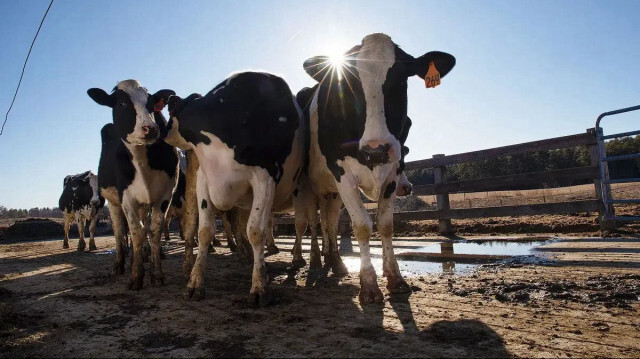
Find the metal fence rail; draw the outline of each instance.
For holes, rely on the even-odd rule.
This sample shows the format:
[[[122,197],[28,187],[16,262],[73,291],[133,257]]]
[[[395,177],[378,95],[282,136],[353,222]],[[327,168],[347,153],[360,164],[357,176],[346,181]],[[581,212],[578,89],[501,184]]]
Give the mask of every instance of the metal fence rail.
[[[608,166],[609,162],[616,161],[640,158],[640,153],[612,156],[607,156],[605,144],[605,140],[619,138],[633,135],[640,134],[640,131],[635,131],[613,134],[604,136],[603,128],[599,125],[605,117],[640,110],[640,105],[602,113],[596,120],[595,132],[599,158],[599,170],[601,186],[601,195],[599,196],[603,203],[603,213],[601,213],[602,225],[606,228],[616,228],[618,221],[625,222],[629,222],[640,221],[640,216],[616,216],[614,204],[633,204],[640,203],[640,199],[613,199],[610,185],[614,183],[625,183],[640,182],[640,178],[624,178],[611,180]]]

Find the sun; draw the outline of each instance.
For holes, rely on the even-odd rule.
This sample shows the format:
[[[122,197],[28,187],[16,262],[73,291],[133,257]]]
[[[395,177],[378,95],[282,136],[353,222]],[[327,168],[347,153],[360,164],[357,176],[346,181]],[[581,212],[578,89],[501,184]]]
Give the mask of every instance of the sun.
[[[340,51],[333,51],[329,54],[328,59],[328,65],[331,67],[332,71],[336,72],[338,76],[338,80],[341,80],[343,76],[343,69],[346,64],[344,54]]]

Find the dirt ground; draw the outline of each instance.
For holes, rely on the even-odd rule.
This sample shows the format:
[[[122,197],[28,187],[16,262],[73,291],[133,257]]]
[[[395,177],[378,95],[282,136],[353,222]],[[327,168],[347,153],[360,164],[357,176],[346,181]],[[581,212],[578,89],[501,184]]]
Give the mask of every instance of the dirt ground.
[[[539,264],[518,263],[485,265],[466,275],[436,274],[406,278],[413,290],[413,294],[386,296],[384,304],[361,306],[357,299],[359,285],[356,272],[344,278],[336,278],[330,273],[311,279],[305,269],[296,270],[289,267],[291,257],[283,244],[281,253],[267,258],[275,304],[263,309],[248,308],[245,303],[250,286],[251,267],[238,262],[236,255],[221,247],[208,258],[205,283],[207,298],[199,302],[182,300],[185,281],[180,271],[183,252],[179,246],[169,246],[163,265],[167,278],[165,287],[150,287],[147,277],[142,291],[125,290],[127,277],[111,275],[112,254],[77,253],[74,249],[78,240],[71,239],[71,249],[63,250],[61,240],[18,242],[0,241],[0,357],[187,357],[200,356],[219,357],[290,356],[337,357],[640,357],[640,303],[640,238],[590,238],[545,245],[543,251],[553,260]],[[113,236],[97,237],[98,252],[114,248]],[[379,284],[385,293],[385,279],[380,277]]]

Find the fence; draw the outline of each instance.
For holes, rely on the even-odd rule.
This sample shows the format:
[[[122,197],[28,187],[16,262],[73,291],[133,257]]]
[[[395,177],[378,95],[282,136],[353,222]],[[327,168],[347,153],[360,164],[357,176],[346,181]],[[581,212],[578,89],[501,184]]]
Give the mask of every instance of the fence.
[[[434,176],[434,184],[414,185],[413,193],[417,195],[436,195],[436,210],[398,212],[394,213],[394,221],[399,222],[411,220],[438,220],[440,234],[452,234],[451,219],[460,219],[551,214],[568,214],[584,212],[599,212],[601,228],[610,229],[615,228],[618,221],[629,221],[640,220],[640,217],[616,217],[612,205],[618,203],[640,203],[637,199],[614,200],[611,196],[610,184],[622,182],[639,182],[640,178],[633,178],[622,180],[610,180],[608,170],[608,161],[630,158],[640,158],[640,154],[611,157],[607,157],[604,145],[604,139],[640,134],[640,131],[604,136],[600,123],[601,118],[608,115],[637,110],[640,106],[605,113],[598,117],[596,128],[587,129],[584,133],[447,156],[439,154],[430,159],[419,160],[406,163],[405,171],[433,168]],[[447,166],[458,164],[542,151],[548,151],[579,146],[589,146],[590,162],[588,166],[462,181],[447,181]],[[593,183],[596,195],[596,199],[551,203],[454,209],[450,208],[449,194],[462,193],[527,189],[545,182],[574,182],[587,181]],[[343,238],[350,236],[349,216],[343,213],[340,222],[340,232]],[[283,218],[279,223],[292,223],[292,219]],[[350,246],[350,241],[344,241],[346,246]]]

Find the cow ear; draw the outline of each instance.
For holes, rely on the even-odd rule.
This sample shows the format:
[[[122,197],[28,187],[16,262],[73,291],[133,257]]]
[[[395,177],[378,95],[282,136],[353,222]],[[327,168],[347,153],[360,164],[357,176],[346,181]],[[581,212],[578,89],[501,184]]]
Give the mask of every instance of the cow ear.
[[[112,96],[108,94],[103,90],[99,88],[92,88],[87,91],[87,92],[90,98],[91,98],[97,103],[101,105],[106,106],[113,108],[115,101],[115,100]]]
[[[326,77],[331,68],[328,56],[315,56],[305,61],[303,65],[305,71],[314,79],[318,82],[321,83],[324,78]]]
[[[154,112],[158,112],[160,111],[165,107],[168,102],[169,97],[175,95],[175,91],[168,89],[158,90],[155,94],[152,95],[153,107]]]
[[[174,95],[169,96],[167,102],[169,113],[172,114],[176,111],[177,107],[182,103],[182,98],[174,94]]]
[[[429,69],[430,63],[433,62],[435,68],[439,73],[441,78],[447,75],[455,65],[456,61],[455,57],[447,53],[438,51],[431,51],[415,59],[410,67],[409,76],[416,75],[424,79]]]

